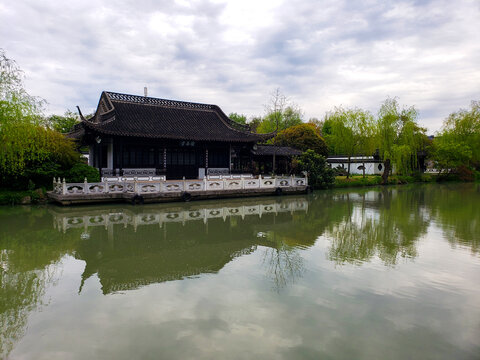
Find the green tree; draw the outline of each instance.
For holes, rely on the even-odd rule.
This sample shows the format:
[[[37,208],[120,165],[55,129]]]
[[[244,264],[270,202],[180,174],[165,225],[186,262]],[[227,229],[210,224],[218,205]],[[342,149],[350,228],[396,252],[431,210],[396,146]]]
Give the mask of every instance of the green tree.
[[[396,98],[387,98],[380,108],[378,116],[377,125],[378,146],[380,154],[385,162],[383,177],[383,183],[387,183],[389,174],[393,165],[398,173],[411,173],[417,166],[417,152],[422,149],[425,139],[425,130],[417,125],[417,121],[418,111],[413,107],[405,107],[401,108]]]
[[[462,109],[449,115],[445,121],[441,133],[434,140],[435,153],[434,158],[439,169],[446,170],[451,170],[462,165],[469,167],[475,167],[480,170],[480,101],[472,101],[470,110]]]
[[[79,155],[75,152],[73,143],[58,132],[44,127],[42,112],[44,101],[29,95],[25,90],[23,84],[23,74],[14,61],[7,58],[3,50],[0,53],[0,69],[1,73],[0,84],[0,186],[17,187],[25,187],[29,180],[38,169],[39,178],[45,175],[51,176],[54,172],[69,168],[77,160]]]
[[[324,121],[322,121],[315,117],[313,117],[308,120],[307,124],[311,124],[314,128],[316,132],[319,136],[323,136],[322,132],[323,124],[324,126]]]
[[[258,132],[257,130],[260,125],[262,121],[262,118],[258,116],[254,117],[248,122],[248,124],[252,132]]]
[[[78,123],[79,119],[77,114],[69,110],[67,110],[63,116],[59,115],[52,115],[47,118],[46,122],[49,127],[61,133],[68,133],[73,129],[74,125]]]
[[[247,121],[247,119],[246,115],[242,114],[240,114],[232,112],[228,116],[230,119],[240,124],[245,125]]]
[[[313,124],[300,124],[288,128],[279,132],[274,140],[274,145],[285,146],[290,146],[303,151],[311,149],[316,153],[320,155],[327,156],[328,154],[328,150],[325,142],[322,137],[319,136]]]
[[[302,124],[302,113],[300,109],[289,106],[282,111],[273,112],[266,115],[262,120],[260,124],[257,129],[257,133],[268,133],[276,131],[276,130],[281,131],[293,126],[297,125]]]
[[[434,159],[436,169],[449,173],[462,165],[468,164],[472,158],[472,151],[469,146],[462,141],[457,141],[448,135],[445,135],[435,138],[435,144],[433,156],[433,161]]]
[[[295,104],[290,101],[286,96],[282,94],[278,88],[271,94],[269,103],[265,105],[266,115],[257,128],[257,133],[270,133],[276,131],[280,131],[292,126],[301,124],[303,115],[301,109]]]
[[[350,175],[350,164],[352,156],[361,154],[366,155],[373,153],[375,145],[373,141],[375,130],[374,118],[370,112],[358,108],[348,109],[338,107],[332,112],[327,114],[327,118],[324,124],[325,132],[325,138],[327,142],[336,154],[342,154],[348,156],[347,179]]]
[[[316,153],[312,150],[307,150],[302,154],[298,160],[298,166],[299,170],[307,172],[309,184],[314,188],[323,189],[328,188],[333,186],[335,179],[334,173],[332,169],[328,167],[326,161],[324,157]]]

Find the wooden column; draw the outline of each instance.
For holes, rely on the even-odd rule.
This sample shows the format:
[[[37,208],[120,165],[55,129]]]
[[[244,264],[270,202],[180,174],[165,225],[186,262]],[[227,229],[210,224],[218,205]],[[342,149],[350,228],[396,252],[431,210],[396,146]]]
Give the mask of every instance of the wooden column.
[[[163,152],[163,167],[166,172],[167,164],[167,151],[166,147],[164,147]]]

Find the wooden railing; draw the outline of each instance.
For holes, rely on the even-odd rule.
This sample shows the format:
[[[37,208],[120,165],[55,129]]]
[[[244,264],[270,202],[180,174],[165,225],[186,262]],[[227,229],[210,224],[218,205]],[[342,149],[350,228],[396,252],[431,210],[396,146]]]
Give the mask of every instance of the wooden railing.
[[[308,186],[308,177],[286,176],[262,177],[261,175],[257,177],[237,175],[229,175],[227,176],[209,176],[202,179],[189,180],[185,179],[179,180],[166,180],[162,177],[143,176],[133,177],[103,177],[101,182],[88,183],[86,178],[83,183],[66,183],[65,179],[53,179],[53,192],[57,194],[66,195],[95,194],[108,194],[125,193],[138,194],[191,192],[208,191],[221,191],[251,189],[270,189]]]

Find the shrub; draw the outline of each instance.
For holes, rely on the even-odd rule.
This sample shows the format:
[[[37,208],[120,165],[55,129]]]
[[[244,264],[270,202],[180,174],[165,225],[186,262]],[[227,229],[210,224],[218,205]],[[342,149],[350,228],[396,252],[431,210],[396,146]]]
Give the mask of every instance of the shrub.
[[[380,185],[382,181],[382,180],[381,176],[375,175],[373,176],[368,176],[364,178],[362,177],[354,177],[346,178],[346,176],[342,176],[336,177],[335,182],[335,187],[342,188],[346,187],[369,186]]]
[[[300,124],[288,128],[278,133],[274,140],[274,144],[280,146],[289,146],[304,151],[311,149],[320,155],[324,156],[328,155],[328,149],[324,139],[316,133],[314,125],[310,124]]]
[[[328,167],[325,159],[323,156],[319,155],[312,150],[307,150],[302,154],[298,160],[298,166],[300,171],[306,171],[308,175],[309,180],[309,184],[315,188],[325,189],[333,186],[335,179],[334,175],[333,170]]]
[[[81,162],[73,164],[72,168],[64,172],[64,176],[67,182],[83,182],[86,177],[88,182],[96,182],[100,181],[100,175],[98,169],[97,169],[86,164]]]
[[[474,181],[475,177],[474,171],[466,166],[465,165],[461,165],[457,167],[456,171],[455,171],[460,181],[470,182]]]

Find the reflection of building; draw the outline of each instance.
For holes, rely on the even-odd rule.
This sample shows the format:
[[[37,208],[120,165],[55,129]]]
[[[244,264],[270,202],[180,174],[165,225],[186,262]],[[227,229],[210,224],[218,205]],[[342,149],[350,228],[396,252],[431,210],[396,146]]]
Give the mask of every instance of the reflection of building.
[[[237,201],[225,202],[223,207],[216,205],[196,206],[179,205],[175,207],[152,207],[134,208],[130,210],[110,208],[103,210],[53,209],[55,227],[60,231],[67,232],[74,228],[84,229],[84,235],[75,250],[75,257],[87,262],[82,278],[82,283],[92,275],[97,273],[104,293],[138,288],[148,284],[180,279],[205,273],[217,272],[235,257],[251,252],[259,245],[275,248],[277,244],[269,238],[264,238],[260,234],[284,223],[291,223],[295,214],[305,214],[308,208],[308,201],[303,197],[287,197],[281,201],[269,200]]]
[[[106,228],[110,225],[123,225],[124,227],[131,226],[135,229],[139,226],[144,225],[159,225],[161,228],[164,223],[175,222],[186,223],[184,222],[200,220],[206,223],[211,219],[220,218],[224,220],[228,217],[240,217],[243,219],[247,216],[255,215],[261,218],[263,214],[275,214],[285,212],[306,211],[308,207],[308,202],[302,199],[293,199],[290,201],[267,201],[263,200],[262,203],[254,202],[250,205],[229,206],[221,207],[211,207],[197,206],[189,207],[188,210],[176,207],[170,210],[166,209],[142,209],[142,212],[136,213],[130,210],[121,209],[117,211],[94,211],[87,214],[64,213],[55,213],[55,226],[58,230],[65,231],[72,228],[85,228],[87,231],[89,227],[102,226]]]

